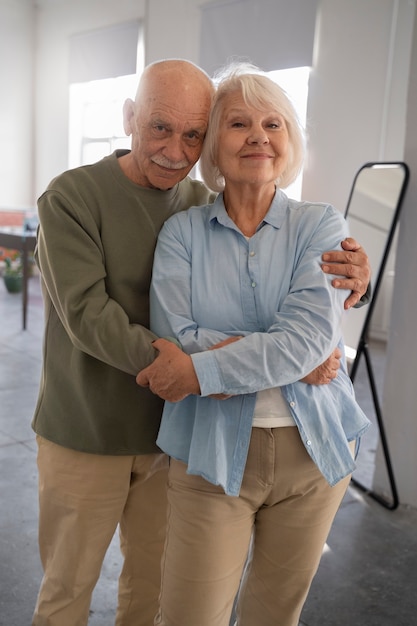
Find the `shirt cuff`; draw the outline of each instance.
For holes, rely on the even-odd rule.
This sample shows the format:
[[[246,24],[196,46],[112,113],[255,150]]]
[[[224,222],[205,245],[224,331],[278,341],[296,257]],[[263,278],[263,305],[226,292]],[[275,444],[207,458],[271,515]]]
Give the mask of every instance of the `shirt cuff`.
[[[210,396],[208,395],[223,393],[223,387],[224,387],[217,361],[214,354],[215,350],[196,353],[190,355],[193,363],[194,367],[200,386],[200,395],[203,396]]]

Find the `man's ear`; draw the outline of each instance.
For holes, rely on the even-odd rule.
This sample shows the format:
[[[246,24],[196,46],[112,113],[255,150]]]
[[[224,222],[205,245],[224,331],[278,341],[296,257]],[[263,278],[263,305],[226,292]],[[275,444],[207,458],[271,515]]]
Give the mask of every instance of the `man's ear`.
[[[124,102],[123,109],[123,125],[125,133],[128,136],[132,135],[133,131],[132,126],[134,118],[135,110],[135,105],[133,101],[129,98]]]

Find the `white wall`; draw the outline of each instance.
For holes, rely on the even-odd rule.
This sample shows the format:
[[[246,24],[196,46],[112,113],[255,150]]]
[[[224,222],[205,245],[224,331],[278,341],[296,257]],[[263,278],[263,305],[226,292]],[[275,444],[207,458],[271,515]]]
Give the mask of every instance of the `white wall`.
[[[415,79],[410,82],[415,101],[407,116],[407,91],[409,82],[411,47],[416,0],[319,0],[314,71],[311,78],[308,112],[310,126],[309,157],[305,173],[303,197],[329,201],[343,212],[354,175],[359,167],[367,160],[404,159],[404,149],[412,170],[417,171],[414,110],[417,87]],[[204,0],[36,0],[35,22],[32,30],[32,3],[28,0],[0,0],[0,84],[8,86],[8,98],[1,98],[0,137],[2,143],[0,175],[0,205],[20,206],[34,203],[51,178],[67,168],[68,120],[68,38],[71,34],[143,17],[145,25],[146,63],[165,57],[183,57],[198,62],[199,34],[199,7]],[[384,401],[384,411],[393,442],[394,468],[398,475],[400,498],[417,507],[416,468],[409,470],[417,439],[417,422],[413,408],[414,374],[416,370],[417,336],[413,329],[416,306],[415,284],[417,247],[412,238],[417,229],[415,212],[416,188],[410,192],[402,225],[401,252],[397,260],[395,298],[389,345],[388,379]],[[35,37],[35,85],[32,93],[31,79],[32,63],[31,44],[33,33]],[[412,57],[414,77],[417,73],[416,51]],[[35,138],[33,155],[32,146],[32,131]]]
[[[315,60],[310,82],[308,114],[310,129],[309,155],[304,177],[303,196],[309,199],[327,200],[344,212],[354,174],[367,161],[384,160],[401,160],[404,152],[406,105],[413,20],[414,4],[405,0],[353,0],[349,4],[344,0],[321,0],[317,19]],[[393,277],[392,266],[394,259],[393,254],[386,266],[378,302],[371,325],[371,337],[387,340]],[[378,248],[378,242],[371,239],[363,242],[371,259]],[[349,315],[348,326],[361,321],[362,315]]]
[[[416,244],[417,226],[417,45],[417,11],[414,17],[414,38],[411,65],[407,115],[406,119],[407,131],[404,159],[410,167],[410,180],[402,211],[397,251],[396,274],[393,299],[383,402],[387,434],[400,501],[417,507],[417,410],[416,391],[417,369],[417,335],[416,328],[417,294],[416,284],[417,268],[417,248]],[[380,466],[376,476],[376,488],[384,484],[382,468]]]
[[[406,104],[414,7],[415,3],[404,0],[321,0],[318,14],[314,68],[311,75],[307,115],[309,124],[309,142],[308,159],[304,174],[303,197],[310,199],[329,201],[344,212],[354,175],[363,163],[375,160],[402,160],[404,148]]]
[[[389,324],[388,353],[383,396],[381,400],[384,422],[400,501],[417,507],[417,457],[414,452],[417,446],[417,426],[414,390],[417,367],[417,335],[415,328],[417,305],[416,290],[412,288],[417,272],[417,248],[414,241],[417,230],[417,192],[414,178],[417,171],[417,32],[415,2],[404,0],[321,0],[318,18],[315,61],[310,84],[308,114],[310,125],[309,157],[304,179],[303,196],[310,199],[327,200],[344,211],[353,177],[363,162],[375,160],[405,160],[411,169],[411,181],[402,213],[394,283],[394,301]],[[380,444],[377,453],[373,489],[391,499],[391,492]],[[392,290],[389,275],[381,286],[381,296]],[[372,247],[372,242],[361,242],[367,247]]]
[[[0,83],[1,87],[0,110],[0,144],[1,148],[0,187],[0,207],[30,207],[33,202],[33,129],[34,115],[33,92],[33,13],[30,0],[22,0],[18,2],[11,0],[1,0],[0,11]]]

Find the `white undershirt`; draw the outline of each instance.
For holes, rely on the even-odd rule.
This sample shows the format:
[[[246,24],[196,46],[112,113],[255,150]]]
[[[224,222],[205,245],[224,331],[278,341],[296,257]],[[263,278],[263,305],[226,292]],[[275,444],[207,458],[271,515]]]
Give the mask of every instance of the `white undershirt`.
[[[253,427],[270,428],[296,426],[287,402],[283,396],[280,387],[258,391],[252,425]]]
[[[296,425],[289,408],[288,404],[283,396],[279,387],[258,391],[253,418],[252,427],[270,428],[283,427]],[[245,236],[246,241],[251,237]]]

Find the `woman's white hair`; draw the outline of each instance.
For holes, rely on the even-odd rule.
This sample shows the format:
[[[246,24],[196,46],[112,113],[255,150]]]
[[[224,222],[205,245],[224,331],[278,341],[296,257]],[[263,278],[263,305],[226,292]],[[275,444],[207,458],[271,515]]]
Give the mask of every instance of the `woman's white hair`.
[[[205,184],[214,191],[223,191],[225,184],[224,178],[217,165],[218,139],[220,124],[223,112],[225,99],[229,94],[240,92],[246,104],[261,110],[276,110],[284,119],[287,127],[289,139],[287,165],[276,183],[281,188],[288,187],[297,177],[303,164],[305,153],[305,136],[296,111],[289,97],[283,89],[253,65],[246,63],[233,63],[214,79],[218,84],[214,98],[207,131],[200,160],[200,169]]]

